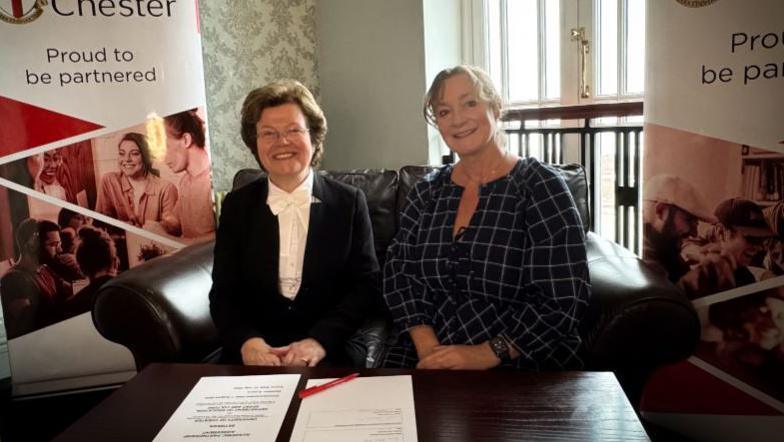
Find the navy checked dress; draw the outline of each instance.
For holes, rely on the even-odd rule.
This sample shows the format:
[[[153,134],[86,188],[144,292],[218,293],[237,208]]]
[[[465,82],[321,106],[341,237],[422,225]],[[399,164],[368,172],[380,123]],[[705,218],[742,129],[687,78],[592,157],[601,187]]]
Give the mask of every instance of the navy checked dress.
[[[400,333],[396,343],[388,348],[384,358],[384,367],[414,367],[419,360],[407,330],[416,325],[431,325],[441,344],[479,344],[501,334],[522,355],[507,365],[521,369],[545,369],[578,368],[582,365],[577,353],[580,342],[577,327],[590,295],[583,227],[572,197],[560,175],[551,167],[531,158],[518,160],[509,174],[482,186],[477,207],[468,226],[454,237],[453,228],[463,188],[451,182],[452,166],[446,166],[417,183],[408,195],[407,204],[401,215],[399,231],[389,248],[384,271],[384,297]]]

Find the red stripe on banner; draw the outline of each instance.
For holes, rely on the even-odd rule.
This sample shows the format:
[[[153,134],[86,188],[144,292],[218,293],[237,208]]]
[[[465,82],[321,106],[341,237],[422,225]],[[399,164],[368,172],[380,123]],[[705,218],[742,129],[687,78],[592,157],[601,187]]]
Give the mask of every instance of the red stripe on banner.
[[[21,18],[23,14],[23,9],[22,0],[12,0],[12,12],[13,16],[17,18]]]
[[[8,98],[0,96],[0,121],[2,125],[0,132],[0,157],[98,129],[103,128],[103,126]]]
[[[662,367],[653,373],[644,389],[640,405],[640,412],[650,412],[726,415],[754,415],[781,416],[780,412],[716,377],[687,361]]]

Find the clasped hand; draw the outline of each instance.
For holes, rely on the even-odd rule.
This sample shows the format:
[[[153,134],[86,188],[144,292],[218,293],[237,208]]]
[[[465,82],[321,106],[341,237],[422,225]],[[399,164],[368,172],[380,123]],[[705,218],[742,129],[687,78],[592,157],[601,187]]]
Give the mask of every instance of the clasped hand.
[[[486,344],[481,344],[477,345],[435,345],[428,354],[422,357],[417,365],[418,369],[455,369],[484,370],[492,368],[499,365],[500,361],[495,355],[491,348]]]
[[[280,347],[271,347],[261,338],[251,338],[244,343],[241,349],[242,360],[245,365],[276,366],[303,366],[314,367],[326,356],[326,352],[319,342],[312,338],[308,338],[298,341],[293,342],[288,345]]]

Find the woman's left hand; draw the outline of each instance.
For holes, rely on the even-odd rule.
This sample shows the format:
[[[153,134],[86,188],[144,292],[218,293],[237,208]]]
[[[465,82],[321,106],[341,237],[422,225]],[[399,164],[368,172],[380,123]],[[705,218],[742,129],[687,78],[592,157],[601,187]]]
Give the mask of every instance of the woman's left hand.
[[[314,367],[326,356],[326,352],[319,342],[312,338],[308,338],[294,342],[286,346],[273,348],[271,351],[281,358],[282,365],[287,366],[301,366]]]
[[[421,369],[457,369],[484,370],[492,368],[500,364],[500,361],[487,343],[476,345],[442,345],[436,346],[430,354],[419,361],[416,368]]]

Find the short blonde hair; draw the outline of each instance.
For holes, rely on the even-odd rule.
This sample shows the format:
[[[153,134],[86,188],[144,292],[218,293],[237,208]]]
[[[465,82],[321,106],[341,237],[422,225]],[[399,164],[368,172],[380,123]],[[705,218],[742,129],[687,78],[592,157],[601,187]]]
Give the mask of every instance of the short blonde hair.
[[[488,74],[479,67],[468,65],[459,65],[454,67],[445,69],[439,72],[434,79],[424,98],[423,114],[427,122],[435,127],[436,123],[436,108],[440,100],[443,91],[443,87],[446,80],[456,75],[463,74],[467,76],[473,84],[478,94],[478,98],[488,103],[496,116],[500,118],[503,105],[503,100],[493,84],[492,80]]]
[[[296,104],[304,114],[307,123],[312,145],[314,149],[311,166],[316,167],[320,164],[323,153],[323,144],[327,131],[327,122],[323,112],[310,91],[302,84],[295,80],[279,80],[252,91],[245,98],[241,112],[241,134],[243,141],[256,159],[263,168],[257,152],[256,140],[257,136],[256,125],[265,109],[286,104]]]

